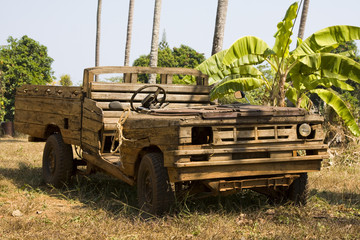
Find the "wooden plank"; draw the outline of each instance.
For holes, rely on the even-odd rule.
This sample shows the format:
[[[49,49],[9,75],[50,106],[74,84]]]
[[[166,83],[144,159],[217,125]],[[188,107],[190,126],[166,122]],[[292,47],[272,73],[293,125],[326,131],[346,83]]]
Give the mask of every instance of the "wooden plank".
[[[54,113],[39,112],[23,110],[17,110],[16,115],[16,121],[22,122],[26,122],[43,125],[45,126],[50,124],[58,126],[61,129],[66,128],[65,126],[66,124],[68,129],[75,130],[79,130],[81,127],[80,118],[80,114],[79,116],[75,116],[61,115]],[[65,119],[68,119],[67,124],[65,123]]]
[[[52,98],[36,97],[16,96],[15,107],[16,111],[21,110],[35,111],[47,113],[56,113],[61,115],[76,116],[81,116],[81,104],[80,99],[76,100],[72,99]]]
[[[99,150],[100,150],[101,146],[98,132],[94,132],[86,129],[83,129],[82,132],[82,142],[86,143],[91,146]]]
[[[262,146],[237,146],[233,148],[226,148],[220,144],[218,149],[214,146],[210,149],[199,149],[199,146],[197,146],[197,149],[190,149],[176,150],[172,151],[172,154],[179,156],[197,155],[210,154],[224,154],[228,153],[249,152],[275,152],[293,150],[306,150],[327,149],[327,144],[302,144],[294,145],[289,143],[286,146],[282,145],[276,145],[270,146],[272,145]],[[184,146],[185,149],[189,146]]]
[[[103,125],[103,123],[98,121],[95,121],[95,120],[84,117],[83,119],[82,128],[85,129],[90,130],[96,132],[102,129]]]
[[[134,180],[125,175],[118,166],[113,164],[105,159],[98,155],[93,155],[86,152],[83,152],[83,155],[86,160],[98,167],[102,169],[107,173],[129,184],[130,185],[134,185]]]
[[[265,175],[286,174],[291,174],[307,172],[319,171],[321,166],[321,161],[317,160],[311,161],[284,162],[274,163],[249,164],[237,165],[213,166],[207,167],[185,168],[177,169],[177,171],[172,171],[173,176],[171,177],[175,181],[185,181],[198,180],[227,178],[249,176]]]
[[[253,164],[274,163],[292,162],[303,161],[307,161],[320,160],[324,159],[328,157],[327,155],[309,155],[311,156],[305,156],[289,157],[283,158],[285,157],[264,158],[248,159],[239,159],[241,160],[234,159],[226,161],[202,161],[196,162],[198,161],[190,162],[179,162],[181,163],[176,162],[174,165],[177,167],[181,168],[188,167],[196,167],[215,166],[236,165],[249,164]]]
[[[173,75],[166,75],[166,84],[172,84],[173,80]]]
[[[96,82],[92,82],[91,85],[91,89],[94,93],[94,91],[105,92],[128,92],[132,93],[136,91],[141,87],[145,86],[147,84],[123,83],[108,83]],[[190,92],[194,94],[209,94],[211,88],[210,86],[192,85],[179,85],[171,84],[173,85],[161,84],[157,84],[158,86],[163,87],[167,94],[168,93],[190,93]],[[143,90],[144,93],[148,93],[153,92],[157,89],[155,87],[151,87]]]
[[[97,102],[91,99],[87,98],[85,98],[83,104],[83,108],[88,110],[96,114],[97,115],[101,116],[102,114],[102,110],[97,106]]]
[[[58,98],[62,98],[81,99],[82,97],[82,89],[81,87],[71,86],[67,87],[63,86],[59,86],[39,85],[30,85],[26,84],[17,89],[16,94],[18,96],[42,96]]]
[[[132,84],[136,84],[137,83],[138,75],[136,74],[131,74],[131,82]]]
[[[205,78],[208,76],[204,74],[200,71],[195,69],[183,68],[175,68],[153,67],[131,67],[109,66],[104,66],[102,67],[98,67],[88,68],[84,70],[88,72],[96,75],[100,74],[113,73],[127,73],[148,74],[169,74],[174,75],[178,74],[187,75],[199,76]]]
[[[46,126],[42,124],[32,123],[30,123],[26,121],[22,122],[18,120],[16,114],[14,123],[15,125],[15,130],[22,133],[27,134],[33,137],[41,138],[45,138],[45,136]]]
[[[173,95],[167,94],[166,97],[166,102],[210,102],[209,96],[207,95],[194,95],[190,93],[191,94],[183,94],[179,95],[171,94]],[[111,100],[126,101],[130,101],[132,94],[130,93],[124,93],[104,92],[92,92],[91,94],[91,98],[95,100]],[[137,101],[140,101],[144,99],[148,94],[139,93],[141,94],[137,94],[136,98],[133,100]]]
[[[166,109],[180,108],[197,107],[202,107],[209,106],[209,103],[170,103],[170,104],[166,106]],[[108,110],[110,109],[109,106],[110,102],[97,102],[96,106],[97,105],[100,108],[104,110]],[[126,102],[121,102],[122,106],[123,104],[124,109],[130,109],[130,103]],[[134,105],[135,108],[140,106],[141,105],[139,102],[135,102]],[[105,118],[106,111],[104,111],[104,116]]]
[[[292,135],[296,134],[296,129],[278,129],[276,132],[275,129],[259,130],[257,130],[257,135],[255,134],[255,130],[243,130],[235,129],[237,130],[232,129],[231,131],[216,131],[217,136],[222,139],[224,138],[227,139],[231,138],[238,139],[251,138],[255,138],[256,135],[258,137],[256,138],[267,137],[271,137],[275,139],[275,135],[278,137],[283,137]],[[274,133],[277,132],[277,134]]]

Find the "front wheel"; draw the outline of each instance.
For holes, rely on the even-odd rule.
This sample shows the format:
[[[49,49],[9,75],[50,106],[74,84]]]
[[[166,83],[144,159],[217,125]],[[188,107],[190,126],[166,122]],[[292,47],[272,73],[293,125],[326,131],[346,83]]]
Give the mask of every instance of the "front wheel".
[[[299,178],[295,179],[291,185],[290,185],[288,190],[287,191],[287,196],[288,200],[292,201],[296,205],[306,205],[307,201],[308,193],[308,174],[306,173],[301,173]]]
[[[42,165],[43,177],[46,184],[50,184],[56,187],[60,187],[64,185],[69,183],[74,169],[73,155],[72,148],[70,144],[65,144],[60,134],[53,134],[47,139],[44,150],[43,157]]]
[[[171,187],[168,176],[167,171],[163,165],[163,158],[162,154],[158,153],[148,153],[143,156],[140,164],[137,177],[137,187],[138,201],[140,209],[146,213],[153,214],[161,214],[169,210],[174,201],[174,194]]]

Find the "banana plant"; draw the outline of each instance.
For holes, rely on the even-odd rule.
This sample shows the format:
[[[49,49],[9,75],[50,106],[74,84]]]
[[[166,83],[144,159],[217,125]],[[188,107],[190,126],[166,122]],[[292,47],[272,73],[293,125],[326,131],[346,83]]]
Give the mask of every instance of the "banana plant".
[[[316,94],[326,103],[333,108],[342,119],[354,135],[360,136],[360,130],[353,116],[347,106],[334,90],[333,86],[350,91],[354,89],[345,82],[349,80],[360,83],[360,64],[343,54],[329,53],[343,42],[360,39],[360,27],[343,25],[328,27],[313,34],[303,41],[298,38],[298,46],[291,52],[290,47],[293,23],[297,13],[298,3],[294,2],[288,9],[282,21],[278,23],[274,47],[270,48],[263,40],[253,36],[248,36],[240,38],[227,49],[211,57],[198,66],[199,70],[210,76],[210,80],[217,83],[211,93],[211,98],[215,99],[232,92],[239,90],[245,91],[254,89],[264,85],[266,90],[270,93],[270,105],[277,106],[285,106],[285,96],[298,107],[307,108],[311,102],[309,95]],[[268,81],[262,74],[256,73],[249,66],[253,66],[267,61],[271,67],[276,77],[273,81]],[[236,75],[234,69],[242,69]]]

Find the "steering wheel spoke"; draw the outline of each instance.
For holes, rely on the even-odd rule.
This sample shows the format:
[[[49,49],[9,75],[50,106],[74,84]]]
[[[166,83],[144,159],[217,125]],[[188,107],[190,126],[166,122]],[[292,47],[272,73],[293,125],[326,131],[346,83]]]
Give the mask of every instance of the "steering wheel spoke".
[[[157,85],[145,85],[137,90],[132,96],[130,102],[131,110],[135,111],[139,111],[139,108],[135,108],[133,105],[134,100],[137,95],[145,89],[148,88],[155,87],[157,88],[154,92],[147,95],[141,102],[140,110],[141,109],[157,109],[161,108],[164,103],[166,99],[166,93],[165,89]],[[161,94],[163,94],[163,97],[159,98],[157,97]]]

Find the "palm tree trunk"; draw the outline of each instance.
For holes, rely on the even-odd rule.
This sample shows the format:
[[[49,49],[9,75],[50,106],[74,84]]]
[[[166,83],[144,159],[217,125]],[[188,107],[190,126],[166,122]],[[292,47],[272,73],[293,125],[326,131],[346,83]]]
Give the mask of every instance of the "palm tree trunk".
[[[223,42],[224,34],[226,19],[228,3],[228,0],[218,0],[217,12],[216,19],[214,35],[213,42],[212,51],[212,55],[213,55],[221,51],[223,46]]]
[[[301,17],[299,29],[298,38],[303,39],[304,35],[305,28],[307,16],[308,15],[308,11],[310,2],[310,0],[304,0],[304,3]]]
[[[155,0],[154,14],[153,23],[152,40],[151,44],[150,59],[150,67],[157,67],[158,55],[158,50],[159,34],[160,22],[161,4],[161,0]],[[150,74],[149,81],[149,83],[154,84],[156,83],[156,74]]]
[[[124,66],[129,66],[130,52],[131,45],[132,29],[133,20],[134,4],[135,0],[130,0],[129,3],[129,9],[128,20],[127,31],[127,35],[125,51],[125,55]]]
[[[101,14],[102,4],[102,0],[98,0],[97,16],[96,29],[96,41],[95,58],[95,66],[99,66],[99,62],[100,48],[100,42],[101,24]],[[96,74],[95,79],[96,82],[98,80],[98,76]]]

